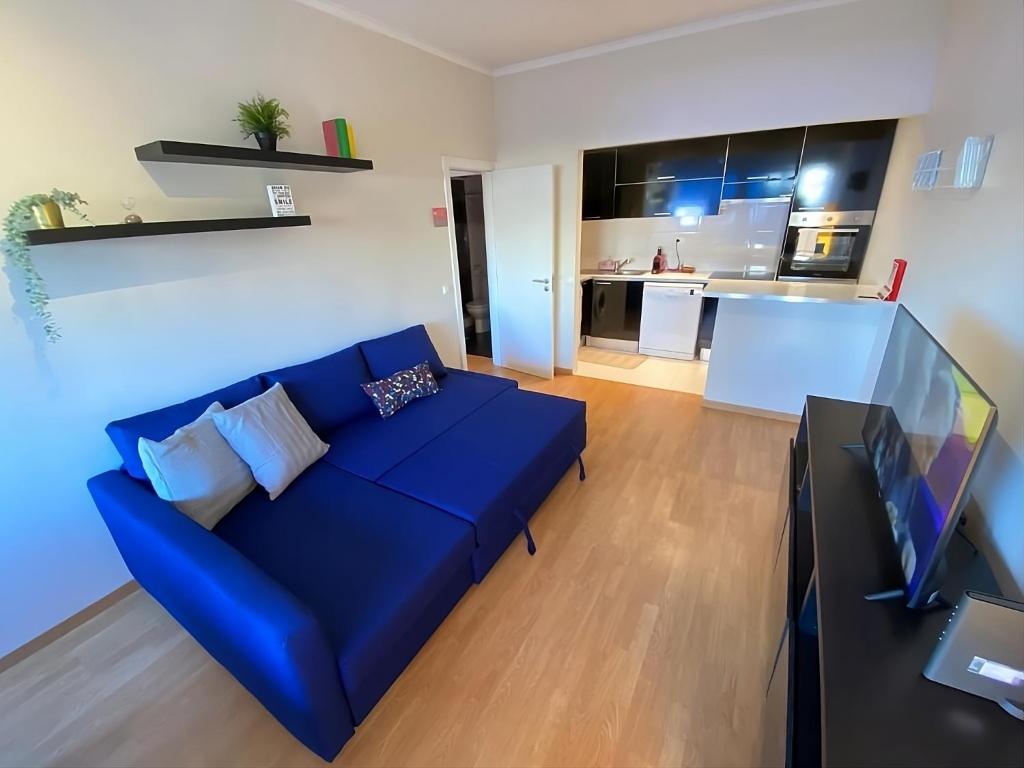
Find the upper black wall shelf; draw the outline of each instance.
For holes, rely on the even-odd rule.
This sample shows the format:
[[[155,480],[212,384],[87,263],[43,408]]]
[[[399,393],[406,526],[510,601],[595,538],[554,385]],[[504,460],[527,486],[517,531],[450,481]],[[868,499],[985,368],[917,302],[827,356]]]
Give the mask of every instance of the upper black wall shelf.
[[[253,148],[160,140],[136,147],[135,151],[138,160],[143,161],[274,168],[297,170],[344,173],[374,169],[372,160],[279,151],[267,151]]]
[[[255,217],[220,219],[151,222],[147,223],[68,227],[55,229],[39,229],[26,232],[29,246],[33,246],[108,239],[191,233],[303,226],[311,225],[310,216],[287,216],[283,217]]]

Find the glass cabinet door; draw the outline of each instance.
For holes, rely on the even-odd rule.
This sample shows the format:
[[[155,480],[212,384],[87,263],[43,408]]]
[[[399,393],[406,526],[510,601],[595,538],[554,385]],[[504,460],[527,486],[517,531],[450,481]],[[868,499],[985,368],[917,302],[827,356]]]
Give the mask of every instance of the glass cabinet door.
[[[865,122],[812,126],[808,127],[800,170],[795,193],[794,211],[858,211],[875,210],[879,200],[895,132],[897,120],[882,120]]]
[[[614,214],[615,169],[616,149],[610,149],[585,151],[583,157],[582,216],[583,220],[611,219]]]
[[[791,180],[796,179],[806,128],[785,129],[734,134],[729,137],[728,155],[725,177],[725,183],[746,183]]]
[[[720,178],[712,180],[661,182],[617,185],[615,195],[615,217],[620,218],[657,217],[671,217],[693,219],[692,224],[701,216],[719,214],[722,186]]]
[[[718,136],[619,147],[616,178],[618,184],[715,178],[721,179],[724,173],[727,142],[727,136]]]

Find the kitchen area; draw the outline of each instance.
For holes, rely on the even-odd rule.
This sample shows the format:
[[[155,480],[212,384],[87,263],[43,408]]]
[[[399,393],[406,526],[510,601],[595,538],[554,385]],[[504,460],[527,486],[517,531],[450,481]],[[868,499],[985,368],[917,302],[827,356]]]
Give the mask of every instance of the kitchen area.
[[[895,119],[800,127],[587,150],[583,154],[580,239],[581,323],[576,374],[703,395],[706,405],[788,416],[800,407],[785,379],[798,376],[796,391],[857,396],[888,331],[893,304],[879,300],[879,286],[858,283],[884,181],[897,124]]]

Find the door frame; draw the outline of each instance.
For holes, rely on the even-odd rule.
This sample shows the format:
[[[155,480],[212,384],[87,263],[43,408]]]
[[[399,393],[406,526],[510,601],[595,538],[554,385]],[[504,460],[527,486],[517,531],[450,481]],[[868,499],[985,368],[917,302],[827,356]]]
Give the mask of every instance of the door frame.
[[[576,152],[575,201],[575,245],[573,255],[574,262],[572,271],[573,289],[573,308],[571,337],[571,367],[568,373],[575,375],[578,369],[579,352],[582,341],[581,332],[583,311],[589,312],[590,308],[584,308],[582,301],[582,274],[581,270],[583,229],[582,212],[584,149],[580,148]],[[557,241],[556,243],[556,266],[557,264]]]
[[[459,340],[460,364],[464,371],[468,366],[458,256],[453,210],[451,183],[452,178],[462,175],[481,175],[483,179],[483,196],[485,223],[485,248],[491,253],[490,220],[490,199],[489,172],[495,169],[495,162],[449,156],[441,156],[445,206],[447,222],[456,329]],[[487,258],[487,271],[489,304],[498,296],[493,261]],[[498,342],[499,334],[493,315],[490,320],[492,345],[492,359],[495,365],[500,365],[499,346]]]

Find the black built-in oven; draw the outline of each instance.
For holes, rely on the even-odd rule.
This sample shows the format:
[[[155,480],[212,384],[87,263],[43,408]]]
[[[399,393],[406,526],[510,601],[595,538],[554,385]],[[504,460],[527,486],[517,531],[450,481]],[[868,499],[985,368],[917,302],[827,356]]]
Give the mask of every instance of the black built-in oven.
[[[777,276],[778,280],[799,280],[822,279],[840,281],[856,281],[862,268],[875,211],[817,212],[804,211],[791,214]]]

